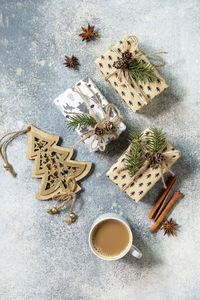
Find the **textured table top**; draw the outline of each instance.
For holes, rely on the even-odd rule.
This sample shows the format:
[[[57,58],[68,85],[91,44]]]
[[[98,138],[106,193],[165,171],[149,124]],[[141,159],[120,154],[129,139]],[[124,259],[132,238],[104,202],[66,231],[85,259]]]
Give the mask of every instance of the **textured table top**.
[[[199,169],[199,118],[199,55],[200,51],[199,38],[199,24],[200,4],[198,0],[185,1],[171,0],[162,1],[144,0],[139,1],[73,0],[28,0],[0,0],[0,60],[1,64],[0,91],[0,133],[23,128],[30,123],[47,132],[61,136],[63,140],[62,146],[71,147],[78,138],[77,133],[72,133],[67,130],[65,120],[53,103],[54,99],[74,82],[86,76],[91,77],[109,101],[117,105],[125,116],[127,127],[142,130],[149,126],[155,126],[163,128],[172,144],[182,152],[182,158],[172,167],[178,177],[177,189],[184,193],[185,197],[180,201],[170,215],[181,226],[176,237],[163,237],[163,232],[159,231],[154,235],[149,232],[151,222],[147,216],[162,187],[160,182],[137,204],[118,189],[104,174],[127,146],[127,133],[111,145],[106,154],[88,153],[88,149],[82,144],[77,149],[76,160],[91,160],[94,164],[93,174],[81,183],[83,190],[77,202],[75,209],[79,216],[78,221],[68,228],[64,222],[66,213],[53,216],[46,214],[46,209],[52,206],[52,202],[39,201],[34,198],[41,181],[30,177],[33,162],[25,159],[27,147],[27,136],[21,136],[8,146],[8,155],[18,174],[17,178],[13,178],[0,167],[1,206],[0,213],[0,299],[5,300],[15,299],[54,300],[70,299],[77,300],[137,300],[141,299],[168,300],[199,299],[200,290],[199,221],[199,182],[200,178]],[[104,79],[94,63],[95,59],[106,51],[110,45],[130,34],[138,35],[141,47],[146,53],[164,50],[170,52],[165,56],[166,66],[159,70],[169,85],[168,89],[140,113],[134,113],[128,108]],[[137,260],[128,255],[119,261],[107,262],[98,259],[90,251],[88,245],[88,232],[93,221],[97,216],[106,212],[117,212],[127,218],[133,230],[135,243],[143,253],[143,259]],[[101,37],[87,44],[81,42],[79,35],[81,26],[86,26],[88,22],[95,25]],[[79,71],[69,70],[63,66],[64,56],[73,54],[78,57],[81,64]]]

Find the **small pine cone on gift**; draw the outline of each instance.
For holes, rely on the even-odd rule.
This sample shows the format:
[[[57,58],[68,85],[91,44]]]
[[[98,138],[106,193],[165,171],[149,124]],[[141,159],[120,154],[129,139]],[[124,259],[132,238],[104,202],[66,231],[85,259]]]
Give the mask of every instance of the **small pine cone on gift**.
[[[145,155],[146,160],[150,162],[151,160],[152,162],[153,157],[151,153],[150,152],[146,152]]]
[[[119,69],[123,68],[124,64],[124,61],[122,60],[118,60],[113,63],[113,67],[117,68],[115,69]]]
[[[104,126],[104,127],[106,131],[110,131],[114,129],[115,129],[115,127],[113,123],[114,122],[109,121],[105,123]]]
[[[123,61],[127,61],[131,59],[132,57],[132,53],[128,51],[130,50],[126,50],[126,51],[122,53],[122,57]]]
[[[164,155],[161,153],[157,152],[155,156],[155,160],[158,162],[162,162],[164,159]]]
[[[103,133],[105,133],[103,128],[95,127],[95,133],[97,136],[101,136],[105,134]]]

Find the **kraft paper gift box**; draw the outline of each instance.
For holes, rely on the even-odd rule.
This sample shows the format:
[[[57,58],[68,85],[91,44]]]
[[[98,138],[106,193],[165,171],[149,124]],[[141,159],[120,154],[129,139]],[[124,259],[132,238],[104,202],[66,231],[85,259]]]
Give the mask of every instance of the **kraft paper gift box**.
[[[154,169],[149,167],[141,174],[139,176],[135,181],[133,180],[129,187],[124,191],[131,198],[138,203],[156,183],[157,181],[161,179],[161,170],[157,165]],[[125,153],[131,148],[128,148],[118,159],[112,166],[106,175],[119,187],[121,191],[127,183],[131,181],[131,177],[129,174],[128,170],[123,168],[125,160]],[[170,153],[170,158],[167,165],[169,169],[178,159],[181,155],[180,151],[174,149],[172,145],[166,139],[166,145],[163,151]],[[148,129],[144,130],[144,134],[148,134]],[[163,169],[163,174],[167,172],[166,168]]]
[[[68,118],[70,115],[65,112],[78,113],[90,113],[81,96],[77,93],[73,91],[73,88],[69,88],[54,100],[55,105],[57,106],[65,117]],[[90,78],[88,78],[79,81],[75,84],[83,94],[88,96],[95,100],[94,94],[97,96],[101,103],[104,109],[109,103],[97,87]],[[89,99],[88,100],[95,114],[100,119],[103,117],[102,112],[98,105],[93,102]],[[116,131],[119,136],[126,129],[126,125],[121,121],[116,127]],[[113,133],[109,133],[104,135],[105,144],[107,145],[109,142],[115,139],[115,135]],[[75,129],[80,136],[88,131],[92,129],[92,127],[86,127],[88,128]],[[92,136],[84,141],[87,146],[90,147],[93,138]],[[110,115],[113,119],[116,115],[116,111],[111,109],[111,113]],[[86,87],[89,86],[90,90]]]
[[[154,66],[154,71],[156,78],[154,82],[146,82],[146,83],[139,81],[137,82],[131,78],[131,81],[127,82],[122,76],[121,83],[116,72],[115,74],[116,69],[113,65],[114,62],[122,58],[122,53],[127,50],[128,50],[132,53],[132,57],[139,55],[139,59],[144,62],[151,64],[149,60],[147,55],[139,49],[138,44],[137,38],[133,36],[130,36],[121,41],[114,46],[111,46],[109,50],[96,60],[95,63],[97,67],[102,73],[104,77],[111,85],[121,98],[128,106],[132,110],[135,112],[139,110],[144,106],[148,105],[153,99],[164,91],[168,86],[164,79],[161,77]],[[148,56],[159,56],[155,53]],[[164,62],[160,56],[159,57],[163,63]]]

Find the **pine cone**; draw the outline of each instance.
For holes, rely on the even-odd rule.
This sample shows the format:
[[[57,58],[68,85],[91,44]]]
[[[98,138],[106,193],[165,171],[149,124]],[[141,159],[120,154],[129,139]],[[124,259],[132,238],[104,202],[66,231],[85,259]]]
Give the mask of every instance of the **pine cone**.
[[[105,130],[110,131],[114,129],[115,129],[115,127],[113,123],[114,122],[109,121],[105,123],[104,126]]]
[[[103,133],[105,133],[103,128],[95,127],[95,133],[97,136],[101,136],[105,134]]]
[[[129,50],[126,50],[126,51],[122,53],[122,58],[124,62],[125,60],[125,62],[131,59],[132,58],[132,54],[133,53],[129,52]]]
[[[164,159],[164,155],[161,153],[157,152],[155,156],[155,160],[158,162],[162,162]]]
[[[115,69],[119,69],[123,68],[124,64],[124,61],[122,60],[118,60],[113,63],[113,67],[117,68]]]
[[[151,153],[150,152],[146,152],[145,155],[146,160],[150,162],[151,160],[152,162],[153,157]]]

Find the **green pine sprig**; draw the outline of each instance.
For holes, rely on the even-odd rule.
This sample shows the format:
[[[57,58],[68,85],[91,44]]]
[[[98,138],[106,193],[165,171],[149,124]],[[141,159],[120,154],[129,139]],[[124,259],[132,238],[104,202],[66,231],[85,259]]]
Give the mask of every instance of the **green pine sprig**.
[[[130,146],[130,150],[125,154],[125,167],[128,169],[130,176],[134,176],[139,170],[142,166],[144,164],[145,160],[142,143],[142,133],[136,133],[135,131],[131,131],[129,137]]]
[[[152,156],[152,157],[160,150],[164,147],[166,139],[165,134],[166,133],[163,133],[161,129],[151,128],[150,128],[147,135],[143,135],[145,134],[143,132],[139,133],[132,131],[131,130],[129,138],[130,146],[130,150],[126,152],[125,157],[125,167],[128,169],[130,176],[134,176],[140,169],[143,165],[145,161],[146,160],[145,155],[146,152],[150,152]],[[151,163],[153,164],[151,165],[156,165],[157,163],[154,157]]]
[[[149,151],[154,155],[161,149],[163,148],[165,143],[166,139],[165,133],[160,129],[154,128],[150,128],[149,131],[147,141],[147,147],[148,151]]]
[[[130,74],[136,82],[137,84],[139,80],[140,81],[146,83],[148,80],[148,82],[152,82],[155,81],[156,78],[156,74],[154,72],[154,67],[150,63],[140,60],[136,59],[132,59],[126,63],[126,68],[129,72]]]
[[[67,127],[72,130],[78,129],[79,130],[83,128],[87,128],[87,127],[96,125],[96,120],[92,116],[85,114],[77,114],[72,116],[71,115],[68,119],[68,122]]]

